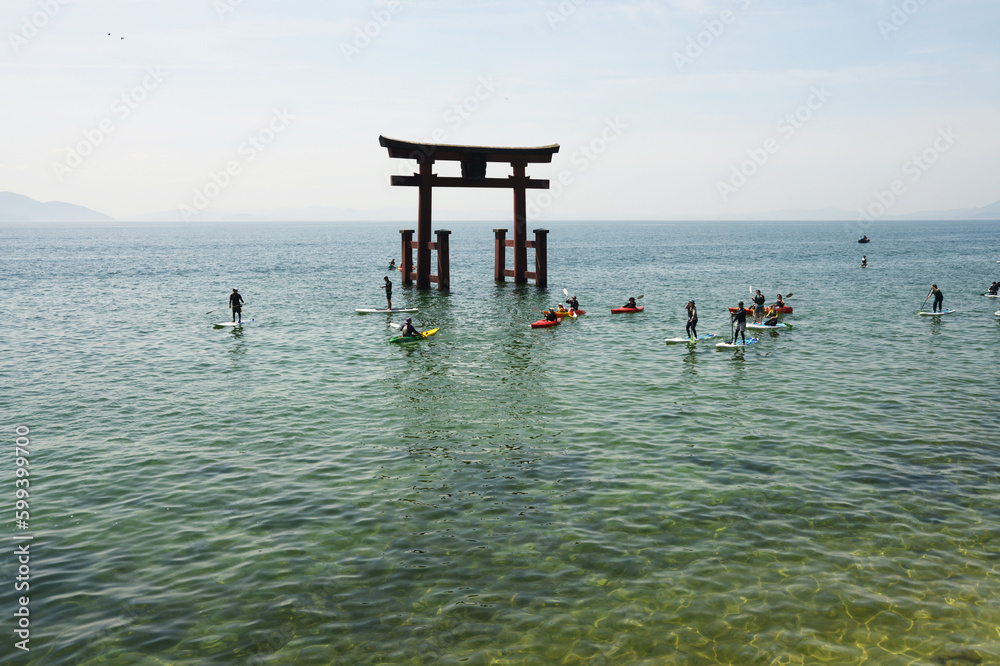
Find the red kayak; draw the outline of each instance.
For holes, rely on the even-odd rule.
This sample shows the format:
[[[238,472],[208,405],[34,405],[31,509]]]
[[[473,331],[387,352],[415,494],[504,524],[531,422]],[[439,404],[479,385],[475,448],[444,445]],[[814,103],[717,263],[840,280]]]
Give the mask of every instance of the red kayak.
[[[545,319],[534,322],[530,324],[532,328],[541,328],[555,326],[560,324],[559,318],[554,321],[544,320]]]
[[[578,316],[583,315],[587,312],[584,310],[571,310],[566,312],[555,311],[557,316],[561,318],[572,315]]]
[[[640,306],[636,308],[615,308],[611,309],[611,313],[617,314],[620,313],[630,313],[641,312],[644,310],[644,306]]]
[[[776,312],[782,314],[790,314],[793,312],[793,308],[790,306],[785,306],[777,309],[776,308]],[[744,309],[747,314],[753,314],[753,307],[748,307]],[[775,309],[770,307],[765,307],[764,310],[765,313],[775,311]],[[731,313],[735,313],[738,308],[734,307],[728,308]]]

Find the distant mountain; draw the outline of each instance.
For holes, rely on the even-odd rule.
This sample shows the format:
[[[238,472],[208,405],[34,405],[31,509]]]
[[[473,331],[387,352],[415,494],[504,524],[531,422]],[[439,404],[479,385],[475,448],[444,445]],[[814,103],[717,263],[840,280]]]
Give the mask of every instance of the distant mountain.
[[[933,211],[923,211],[902,216],[895,219],[918,220],[1000,220],[1000,200],[989,205],[978,208],[953,209]]]
[[[82,206],[56,201],[42,203],[23,195],[9,192],[0,192],[0,222],[106,222],[115,221],[112,217]]]

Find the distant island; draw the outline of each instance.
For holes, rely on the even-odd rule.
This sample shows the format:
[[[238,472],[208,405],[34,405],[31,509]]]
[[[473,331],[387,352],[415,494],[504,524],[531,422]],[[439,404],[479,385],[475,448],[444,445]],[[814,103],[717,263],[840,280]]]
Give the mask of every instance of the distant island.
[[[416,211],[410,208],[386,208],[364,211],[355,209],[314,206],[298,208],[280,208],[241,212],[207,209],[192,221],[210,222],[355,222],[384,221],[413,222]],[[0,222],[168,222],[181,221],[181,213],[177,210],[147,213],[117,220],[111,216],[79,205],[55,201],[42,203],[23,195],[9,192],[0,192]],[[832,208],[818,209],[788,209],[766,213],[749,214],[739,218],[712,218],[731,221],[856,221],[858,212]],[[1000,220],[1000,200],[986,206],[975,208],[923,211],[901,215],[886,215],[878,219],[885,221],[904,220],[946,221],[951,220]],[[442,211],[437,217],[442,221],[504,221],[503,213],[488,211]],[[664,217],[664,221],[675,219]]]
[[[64,202],[52,201],[43,203],[26,196],[9,192],[0,192],[0,222],[104,222],[115,221],[112,217],[85,207]]]

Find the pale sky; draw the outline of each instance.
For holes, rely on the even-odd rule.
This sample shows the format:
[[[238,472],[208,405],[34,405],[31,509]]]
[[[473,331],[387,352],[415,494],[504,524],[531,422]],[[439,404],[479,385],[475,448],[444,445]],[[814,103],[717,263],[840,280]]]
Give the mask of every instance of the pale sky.
[[[186,207],[240,212],[319,206],[363,210],[416,209],[416,190],[388,185],[388,174],[411,173],[414,164],[390,159],[377,137],[477,145],[562,146],[551,165],[530,165],[528,175],[561,183],[544,198],[528,193],[532,220],[731,218],[793,208],[872,209],[881,200],[888,214],[989,205],[1000,198],[1000,5],[996,0],[358,0],[4,0],[1,6],[0,85],[3,127],[0,149],[0,190],[83,205],[119,218]],[[510,218],[509,190],[436,190],[433,210]],[[491,166],[489,176],[507,175],[509,167]]]

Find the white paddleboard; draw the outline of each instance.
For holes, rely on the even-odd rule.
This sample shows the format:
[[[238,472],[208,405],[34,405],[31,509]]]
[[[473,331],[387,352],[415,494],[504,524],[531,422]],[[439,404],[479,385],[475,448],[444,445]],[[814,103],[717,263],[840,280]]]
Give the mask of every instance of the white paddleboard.
[[[949,314],[956,312],[955,308],[937,312],[929,312],[923,311],[917,313],[921,316],[937,316]]]
[[[251,322],[255,319],[248,320],[244,320],[241,322],[224,322],[213,324],[213,326],[218,327],[237,327]]]
[[[718,348],[739,348],[753,344],[758,343],[758,338],[748,338],[745,343],[741,340],[735,343],[723,342],[717,343],[716,346]]]
[[[996,298],[1000,297],[1000,294],[990,294],[988,293],[984,295],[989,298]]]
[[[717,336],[714,334],[706,334],[695,337],[697,338],[678,337],[674,338],[665,338],[665,342],[669,344],[690,343],[694,343],[710,339]]]
[[[418,308],[396,308],[390,309],[363,308],[361,309],[356,309],[356,313],[410,313],[417,312]]]
[[[773,326],[764,325],[764,324],[747,323],[745,327],[749,330],[760,330],[783,329],[789,329],[792,327],[780,322]]]

